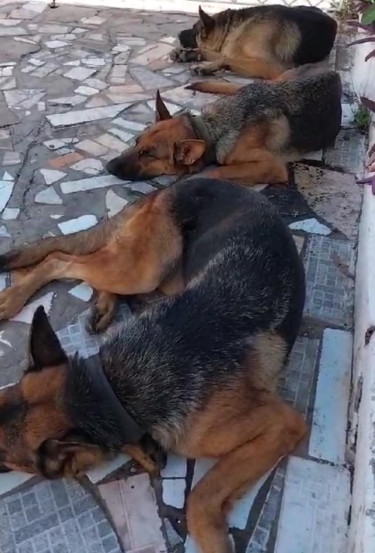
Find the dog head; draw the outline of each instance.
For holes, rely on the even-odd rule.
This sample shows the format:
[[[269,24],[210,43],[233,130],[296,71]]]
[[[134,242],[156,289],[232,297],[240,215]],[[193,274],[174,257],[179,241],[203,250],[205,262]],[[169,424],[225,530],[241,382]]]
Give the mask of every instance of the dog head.
[[[215,19],[209,15],[199,6],[199,18],[192,28],[181,31],[178,36],[180,43],[183,48],[190,49],[194,49],[199,47],[203,45],[207,45],[207,42],[212,34],[215,28]]]
[[[32,473],[38,473],[48,478],[54,478],[62,476],[75,476],[104,459],[106,455],[99,446],[91,443],[83,431],[74,425],[66,403],[66,391],[69,361],[48,321],[44,310],[41,306],[35,313],[31,327],[29,346],[29,366],[18,383],[8,387],[0,392],[0,472],[16,470]]]
[[[135,146],[109,162],[106,167],[108,172],[123,180],[139,180],[147,178],[152,178],[163,175],[181,175],[200,171],[204,168],[203,157],[206,150],[206,143],[202,140],[198,140],[187,116],[172,117],[157,90],[156,101],[156,122],[141,135],[137,138]]]

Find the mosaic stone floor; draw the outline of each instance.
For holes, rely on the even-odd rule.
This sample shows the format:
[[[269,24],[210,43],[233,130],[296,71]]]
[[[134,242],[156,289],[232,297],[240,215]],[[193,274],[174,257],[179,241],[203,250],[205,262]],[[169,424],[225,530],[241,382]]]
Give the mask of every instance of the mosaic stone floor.
[[[52,9],[42,2],[15,3],[0,0],[0,252],[36,238],[67,233],[93,226],[105,216],[113,216],[129,202],[169,183],[168,179],[128,184],[104,173],[105,162],[126,148],[152,119],[155,88],[159,88],[173,114],[185,108],[198,109],[215,98],[186,91],[183,87],[191,78],[187,67],[168,61],[177,33],[195,20],[188,15],[67,6]],[[344,84],[343,127],[335,149],[314,154],[293,169],[289,188],[259,187],[276,204],[292,230],[306,268],[307,294],[304,323],[280,385],[280,392],[305,415],[312,429],[301,448],[262,479],[234,508],[228,520],[237,553],[344,553],[349,514],[351,469],[346,460],[347,409],[349,400],[353,314],[354,269],[361,194],[355,178],[366,152],[366,139],[355,130],[346,35],[342,33],[330,61],[341,72]],[[189,491],[213,463],[209,460],[193,462],[171,456],[161,477],[151,482],[124,455],[88,474],[81,482],[45,482],[18,474],[0,475],[0,553],[85,553],[195,551],[195,546],[186,533],[184,508]],[[24,368],[28,331],[33,311],[41,302],[49,313],[66,350],[88,356],[97,350],[98,340],[85,334],[85,322],[93,290],[84,284],[59,282],[44,288],[14,320],[0,324],[1,387],[15,381]],[[0,290],[9,284],[9,275],[0,274]],[[117,319],[127,316],[127,307],[124,303]]]

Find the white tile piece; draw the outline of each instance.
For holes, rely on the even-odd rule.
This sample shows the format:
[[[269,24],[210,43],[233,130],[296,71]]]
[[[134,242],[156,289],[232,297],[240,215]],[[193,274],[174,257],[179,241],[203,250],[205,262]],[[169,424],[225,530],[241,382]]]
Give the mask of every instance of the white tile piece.
[[[347,331],[332,329],[324,329],[323,342],[318,377],[316,396],[314,407],[313,420],[309,445],[309,456],[335,463],[345,463],[347,417],[351,380],[352,346],[352,334]]]
[[[72,165],[71,168],[72,169],[83,172],[89,175],[96,175],[103,171],[103,164],[100,160],[91,158],[87,158],[80,161]]]
[[[94,468],[87,472],[87,476],[92,483],[96,484],[115,471],[120,468],[131,460],[130,456],[124,454],[120,454],[113,459]]]
[[[185,478],[187,471],[187,462],[186,458],[180,457],[176,455],[172,454],[168,454],[167,461],[165,468],[161,472],[161,478]]]
[[[97,89],[101,91],[107,88],[108,86],[109,85],[105,82],[99,79],[95,78],[90,78],[85,81],[85,84],[89,86]]]
[[[79,149],[89,153],[92,155],[99,156],[106,154],[108,150],[109,149],[105,147],[96,143],[96,142],[87,139],[78,143],[76,147]]]
[[[127,142],[134,139],[134,135],[129,132],[124,131],[116,128],[110,128],[109,131],[112,134],[116,136],[126,143]]]
[[[69,293],[73,296],[86,302],[90,300],[92,296],[93,292],[93,288],[85,283],[81,283],[70,290]]]
[[[0,474],[0,497],[3,495],[8,493],[25,483],[34,476],[31,474],[20,472],[16,472],[12,472]]]
[[[315,218],[311,218],[299,221],[290,224],[289,227],[292,230],[301,230],[312,234],[327,235],[331,234],[331,229],[321,223]]]
[[[111,175],[104,175],[90,178],[77,180],[73,181],[68,181],[61,184],[61,191],[65,194],[84,191],[89,190],[106,187],[118,184],[125,184],[121,180]]]
[[[81,62],[90,67],[101,67],[105,65],[106,65],[106,61],[102,58],[97,58],[91,57],[93,58],[88,58],[81,60],[83,61]]]
[[[355,126],[355,117],[353,109],[353,105],[349,103],[342,103],[342,127],[345,128],[349,128]]]
[[[10,28],[4,27],[6,28],[0,28],[0,37],[6,37],[11,36],[13,37],[20,36],[28,34],[26,30],[21,27],[8,27]]]
[[[76,60],[72,61],[66,62],[62,65],[67,66],[78,66],[80,65],[80,61],[79,60]]]
[[[85,18],[82,20],[82,24],[87,25],[99,25],[103,24],[106,20],[107,19],[97,16],[93,16],[91,17]]]
[[[84,110],[71,111],[60,114],[48,115],[47,118],[53,127],[75,125],[81,123],[94,121],[114,117],[130,105],[128,104],[119,104],[121,105],[108,106],[100,108],[91,108]]]
[[[17,218],[19,214],[20,210],[19,208],[5,208],[2,213],[2,219],[5,220],[13,220]]]
[[[127,129],[138,132],[138,131],[142,131],[148,126],[146,125],[138,122],[130,121],[124,119],[120,117],[118,117],[112,121],[113,123],[126,129]]]
[[[79,86],[74,92],[81,95],[90,96],[94,95],[98,93],[98,90],[94,88],[86,86]]]
[[[64,47],[68,45],[68,43],[63,41],[57,40],[46,41],[45,44],[46,46],[51,49],[56,49]]]
[[[11,238],[11,236],[8,231],[5,225],[0,225],[0,238]]]
[[[40,172],[46,184],[49,185],[54,183],[66,176],[66,173],[62,172],[58,170],[46,169],[40,169]]]
[[[166,547],[161,530],[162,523],[159,517],[157,505],[154,491],[150,484],[149,476],[145,474],[140,474],[121,481],[113,482],[99,486],[99,490],[106,504],[123,545],[125,551],[149,547],[153,553],[166,553]]]
[[[36,27],[38,28],[38,33],[53,34],[65,34],[69,32],[69,28],[70,27],[53,24],[47,24]],[[28,26],[31,28],[31,25]]]
[[[77,218],[68,220],[58,224],[58,226],[63,234],[66,235],[80,231],[85,230],[94,226],[98,223],[96,216],[91,214],[83,215]]]
[[[14,317],[10,320],[17,322],[22,322],[27,324],[31,324],[35,310],[41,305],[43,306],[47,314],[49,314],[52,305],[52,301],[55,294],[51,292],[33,301],[27,305]]]
[[[180,509],[183,508],[185,501],[185,496],[186,482],[184,478],[175,478],[173,479],[163,479],[162,484],[162,494],[163,500],[166,505],[169,505]]]
[[[51,187],[45,190],[38,192],[35,197],[35,201],[36,203],[40,203],[52,205],[59,205],[63,203],[62,199],[60,197],[55,190]]]
[[[65,142],[61,140],[57,139],[53,139],[51,140],[45,141],[44,144],[47,148],[53,151],[57,150],[65,146]]]
[[[194,472],[192,483],[192,489],[214,465],[216,463],[216,459],[199,459],[195,461]]]
[[[87,98],[85,96],[77,95],[73,95],[75,96],[64,97],[52,99],[50,99],[47,101],[53,105],[61,105],[74,106],[79,105],[79,104],[84,102]]]
[[[105,197],[105,203],[108,214],[108,217],[112,217],[122,210],[128,203],[129,201],[119,196],[114,192],[112,190],[108,190]]]
[[[14,180],[12,175],[10,175],[6,170],[3,175],[2,180],[7,181],[12,181]]]
[[[202,553],[193,539],[190,535],[188,535],[185,542],[185,553]]]
[[[4,273],[0,273],[0,291],[5,290],[7,286],[6,281],[6,274]],[[2,476],[0,473],[0,477]]]
[[[347,523],[350,501],[350,474],[346,469],[295,457],[289,457],[278,529],[274,553],[347,553]]]
[[[88,78],[96,72],[96,70],[91,68],[79,67],[74,67],[66,73],[65,72],[64,77],[69,78],[73,80],[83,81]]]
[[[4,166],[10,166],[15,165],[21,162],[21,154],[18,152],[6,151],[8,152],[5,152],[2,164]]]
[[[0,213],[3,211],[7,204],[12,194],[14,183],[11,181],[0,181]]]
[[[114,150],[120,153],[124,151],[127,147],[127,144],[126,144],[114,137],[107,133],[96,138],[96,141],[111,150]]]

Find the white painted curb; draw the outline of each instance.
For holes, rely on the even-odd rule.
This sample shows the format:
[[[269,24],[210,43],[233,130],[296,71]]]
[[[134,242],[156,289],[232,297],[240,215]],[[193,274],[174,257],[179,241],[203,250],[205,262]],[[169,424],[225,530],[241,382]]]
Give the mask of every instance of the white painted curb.
[[[375,333],[371,334],[375,324],[375,199],[369,186],[365,186],[362,213],[360,223],[357,266],[356,270],[354,351],[353,360],[353,388],[351,412],[353,429],[351,435],[356,437],[356,447],[354,463],[353,498],[348,553],[375,553]],[[359,45],[355,52],[352,74],[354,88],[358,95],[364,95],[375,101],[375,61],[364,62],[365,55],[375,47],[375,43]],[[371,146],[375,141],[375,116],[373,116],[369,133],[369,142]]]

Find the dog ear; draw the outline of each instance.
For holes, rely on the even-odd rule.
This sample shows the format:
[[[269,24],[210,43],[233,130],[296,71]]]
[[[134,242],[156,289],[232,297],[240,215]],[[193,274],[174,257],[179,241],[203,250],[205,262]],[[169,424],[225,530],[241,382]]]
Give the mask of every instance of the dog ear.
[[[48,318],[44,310],[43,306],[39,306],[35,312],[32,321],[29,342],[29,350],[30,366],[27,372],[40,370],[45,367],[58,365],[63,363],[68,359],[61,346],[59,341],[49,322]]]
[[[199,17],[206,32],[208,32],[212,30],[215,24],[215,22],[214,18],[209,15],[199,6]]]
[[[63,440],[51,439],[45,440],[38,449],[36,463],[38,469],[43,476],[50,479],[66,476],[73,477],[87,471],[88,469],[105,460],[108,456],[108,452],[104,452],[98,445],[90,444],[84,437],[77,435],[67,435]]]
[[[174,157],[176,162],[185,165],[192,165],[198,161],[203,155],[206,149],[206,143],[202,140],[192,139],[194,140],[184,140],[177,143],[175,145]]]
[[[164,103],[161,97],[159,90],[157,90],[156,93],[156,98],[155,109],[156,113],[155,118],[155,122],[161,121],[164,120],[171,119],[172,117],[170,113]]]

